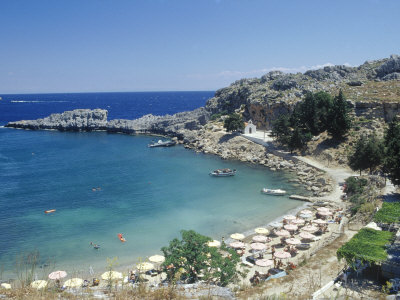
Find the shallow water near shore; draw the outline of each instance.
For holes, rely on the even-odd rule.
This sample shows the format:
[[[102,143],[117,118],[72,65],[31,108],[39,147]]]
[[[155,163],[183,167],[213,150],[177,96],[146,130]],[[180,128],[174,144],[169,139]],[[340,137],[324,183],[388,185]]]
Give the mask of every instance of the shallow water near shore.
[[[193,229],[216,240],[235,232],[243,232],[261,224],[266,224],[287,211],[304,203],[283,197],[262,195],[260,191],[262,187],[280,188],[288,190],[288,194],[299,192],[287,182],[287,175],[271,171],[263,167],[231,161],[225,161],[215,156],[199,154],[179,146],[168,148],[146,148],[155,137],[112,134],[103,132],[77,133],[50,131],[28,131],[0,128],[0,206],[2,213],[0,220],[0,264],[9,277],[15,265],[16,255],[36,250],[40,252],[39,266],[49,260],[56,268],[87,275],[91,265],[96,273],[103,271],[107,265],[107,258],[117,257],[120,265],[132,265],[141,258],[157,253],[184,229]],[[217,178],[207,175],[211,170],[224,167],[235,168],[239,171],[235,177]],[[122,244],[116,236],[122,232],[128,242]],[[100,244],[101,248],[94,251],[89,242]],[[44,210],[57,209],[53,214],[45,214]]]

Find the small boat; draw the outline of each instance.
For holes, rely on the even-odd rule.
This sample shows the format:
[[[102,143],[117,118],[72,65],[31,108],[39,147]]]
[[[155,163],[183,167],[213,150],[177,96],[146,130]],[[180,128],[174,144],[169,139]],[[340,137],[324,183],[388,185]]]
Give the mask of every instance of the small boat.
[[[56,211],[56,209],[52,209],[50,210],[45,210],[44,213],[47,214],[52,213]]]
[[[148,147],[152,148],[153,147],[168,147],[173,146],[177,143],[174,141],[170,141],[172,140],[165,141],[159,140],[156,142],[154,142],[150,144],[148,144]]]
[[[118,235],[117,235],[121,242],[126,242],[126,240],[120,232]]]
[[[213,171],[208,174],[212,176],[221,177],[234,176],[236,173],[236,169],[230,169],[226,168],[224,169],[218,169]]]
[[[285,195],[286,193],[286,191],[285,190],[277,189],[273,189],[263,188],[261,191],[262,193],[270,195]]]

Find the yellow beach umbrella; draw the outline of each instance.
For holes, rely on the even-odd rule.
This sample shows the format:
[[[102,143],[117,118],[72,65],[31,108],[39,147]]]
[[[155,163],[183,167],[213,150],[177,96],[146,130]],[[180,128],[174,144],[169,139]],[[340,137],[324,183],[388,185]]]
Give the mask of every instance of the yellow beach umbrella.
[[[210,241],[206,244],[210,247],[219,247],[221,244],[219,241],[215,240],[211,241]]]
[[[269,230],[268,229],[263,227],[258,227],[260,228],[256,228],[254,231],[259,234],[263,234],[267,235],[269,234]]]
[[[141,272],[150,271],[148,270],[154,269],[154,265],[151,263],[146,262],[142,262],[142,263],[137,264],[136,268]]]
[[[84,280],[80,278],[73,278],[68,280],[62,285],[65,287],[72,287],[70,288],[81,287],[83,284]]]
[[[231,236],[231,238],[236,240],[240,240],[244,239],[245,236],[243,234],[239,233],[233,233],[235,234],[231,234],[230,238]]]
[[[11,289],[11,285],[7,283],[2,283],[1,286],[1,288],[7,289]]]
[[[33,288],[38,289],[38,290],[46,287],[48,283],[48,282],[44,280],[38,280],[34,281],[29,285]]]
[[[107,280],[116,280],[121,279],[123,278],[122,273],[115,271],[108,271],[104,273],[101,276],[102,279]]]
[[[165,257],[161,255],[154,255],[149,257],[149,261],[150,261],[154,263],[161,263],[165,261]]]

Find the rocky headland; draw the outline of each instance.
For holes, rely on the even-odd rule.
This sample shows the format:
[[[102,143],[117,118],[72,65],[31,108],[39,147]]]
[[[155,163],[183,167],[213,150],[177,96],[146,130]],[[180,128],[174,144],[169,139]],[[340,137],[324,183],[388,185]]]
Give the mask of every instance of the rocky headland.
[[[218,155],[225,159],[232,159],[264,165],[274,170],[287,170],[297,175],[296,183],[301,184],[315,196],[323,196],[331,191],[331,180],[322,171],[310,167],[305,163],[272,153],[265,147],[252,142],[237,134],[227,133],[223,128],[224,115],[235,112],[241,113],[245,121],[251,120],[260,129],[268,130],[275,119],[283,113],[290,113],[307,92],[326,91],[335,94],[342,89],[347,98],[353,105],[355,117],[360,131],[357,135],[364,131],[374,131],[383,132],[383,124],[400,113],[400,56],[392,55],[391,57],[374,61],[368,61],[358,67],[340,66],[331,66],[316,70],[311,70],[304,73],[288,74],[277,71],[270,72],[259,78],[237,80],[229,86],[216,91],[214,97],[208,100],[204,107],[192,111],[162,116],[146,115],[136,120],[119,119],[107,120],[108,111],[101,109],[82,109],[51,115],[45,118],[36,120],[25,120],[7,123],[6,127],[36,130],[51,129],[66,131],[86,131],[103,130],[111,133],[167,135],[174,138],[189,148],[206,153]],[[327,149],[320,150],[324,140],[323,137],[314,148],[314,152],[308,153],[337,161],[341,164],[345,163],[345,152]],[[341,149],[347,149],[345,144]]]

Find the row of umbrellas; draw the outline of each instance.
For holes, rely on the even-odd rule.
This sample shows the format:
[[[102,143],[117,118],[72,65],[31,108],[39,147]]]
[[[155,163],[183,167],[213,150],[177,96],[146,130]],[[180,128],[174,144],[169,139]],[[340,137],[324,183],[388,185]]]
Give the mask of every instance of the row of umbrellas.
[[[145,272],[155,268],[153,263],[160,263],[165,262],[165,257],[161,255],[154,255],[149,257],[149,261],[154,262],[152,263],[144,262],[137,264],[136,268],[141,272]],[[122,273],[115,271],[107,271],[102,274],[101,277],[104,280],[118,280],[123,279]],[[80,278],[73,278],[66,280],[63,284],[64,287],[69,287],[74,288],[83,286],[84,280]],[[59,280],[67,276],[67,273],[64,271],[55,271],[48,275],[49,279],[54,280]],[[31,287],[37,289],[42,289],[46,287],[48,283],[46,280],[36,280],[31,283]]]

